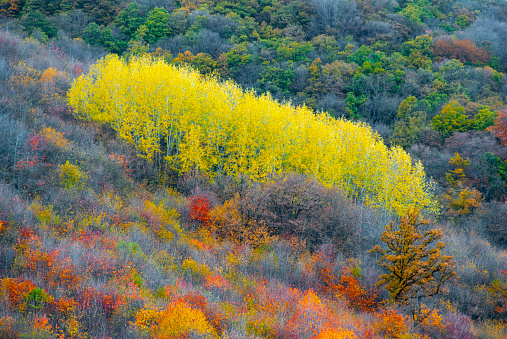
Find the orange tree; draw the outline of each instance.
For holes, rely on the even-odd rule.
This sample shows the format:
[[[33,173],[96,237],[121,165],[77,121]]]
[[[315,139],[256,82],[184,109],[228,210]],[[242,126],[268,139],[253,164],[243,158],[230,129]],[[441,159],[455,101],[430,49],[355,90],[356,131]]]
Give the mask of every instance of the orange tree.
[[[507,107],[505,107],[498,112],[498,116],[495,120],[494,125],[488,128],[488,130],[492,131],[503,145],[507,145]]]
[[[388,272],[380,276],[376,286],[384,285],[389,292],[391,301],[404,305],[413,300],[417,302],[410,304],[414,307],[413,314],[415,319],[421,308],[420,302],[421,298],[434,296],[442,291],[442,287],[445,282],[455,275],[454,269],[455,263],[452,257],[444,255],[442,251],[445,246],[443,242],[439,242],[443,235],[442,231],[435,229],[428,230],[423,233],[421,226],[428,221],[420,220],[419,210],[411,210],[406,216],[402,217],[398,226],[391,222],[383,233],[381,239],[387,247],[375,246],[370,252],[382,254],[379,262]]]

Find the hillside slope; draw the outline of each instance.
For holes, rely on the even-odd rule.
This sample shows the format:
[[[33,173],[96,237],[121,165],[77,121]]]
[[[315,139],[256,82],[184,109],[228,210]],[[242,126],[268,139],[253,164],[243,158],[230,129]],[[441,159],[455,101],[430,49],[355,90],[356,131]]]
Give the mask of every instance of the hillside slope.
[[[507,181],[505,41],[506,8],[504,2],[358,1],[146,1],[130,2],[102,0],[99,7],[86,1],[0,1],[0,338],[504,338],[506,334],[506,270]],[[413,206],[426,209],[420,220]],[[401,281],[415,271],[406,287]]]

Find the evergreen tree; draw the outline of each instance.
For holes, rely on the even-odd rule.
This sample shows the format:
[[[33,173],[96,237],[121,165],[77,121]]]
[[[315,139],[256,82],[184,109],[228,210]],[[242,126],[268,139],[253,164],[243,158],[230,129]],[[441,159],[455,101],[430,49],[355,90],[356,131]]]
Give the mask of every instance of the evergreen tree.
[[[165,9],[159,8],[154,8],[149,14],[146,21],[146,27],[148,31],[146,38],[147,43],[154,43],[171,33],[168,24],[169,17],[169,13]]]
[[[82,37],[83,36],[84,41],[91,45],[98,45],[101,43],[102,39],[102,33],[97,23],[93,22],[91,22],[83,31]]]
[[[57,32],[57,28],[38,10],[30,12],[22,18],[22,22],[28,34],[32,33],[33,29],[39,29],[43,33],[50,39],[56,36]]]
[[[121,31],[121,32],[131,38],[137,30],[144,22],[144,18],[139,7],[138,3],[134,1],[134,2],[129,3],[127,7],[120,12],[115,21],[116,21],[117,26]]]

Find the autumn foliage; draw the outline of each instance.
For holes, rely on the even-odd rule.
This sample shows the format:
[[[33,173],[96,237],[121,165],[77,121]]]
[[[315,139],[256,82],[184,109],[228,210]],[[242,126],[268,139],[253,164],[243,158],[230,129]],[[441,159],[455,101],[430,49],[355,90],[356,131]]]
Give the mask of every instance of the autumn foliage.
[[[114,338],[419,339],[451,339],[504,338],[507,333],[507,297],[505,241],[507,159],[507,114],[505,107],[506,56],[501,2],[473,1],[460,8],[443,1],[301,0],[224,0],[138,1],[108,0],[0,0],[0,338],[110,339]],[[456,31],[456,38],[441,39],[443,31]]]
[[[209,199],[205,196],[198,194],[198,195],[190,198],[190,218],[198,221],[204,226],[209,226],[210,220],[210,203]]]
[[[400,338],[407,330],[407,319],[402,315],[394,310],[390,309],[386,309],[377,314],[377,320],[374,325],[376,332],[389,338]]]
[[[316,261],[319,268],[319,275],[321,282],[321,287],[325,292],[340,298],[344,298],[348,301],[349,305],[355,309],[365,312],[373,312],[378,306],[377,295],[376,291],[370,291],[363,287],[358,278],[360,270],[358,266],[350,268],[351,264],[343,266],[340,277],[337,277],[332,271],[332,263],[327,260],[321,255],[316,255]]]
[[[495,120],[494,125],[489,127],[488,130],[489,130],[494,133],[503,145],[507,145],[507,107],[498,111],[498,115],[496,119]]]
[[[386,268],[388,272],[380,276],[376,286],[384,285],[389,292],[391,300],[397,303],[404,304],[410,303],[412,299],[435,296],[442,291],[444,283],[455,275],[453,257],[441,253],[445,246],[443,242],[439,241],[443,236],[442,231],[435,229],[424,231],[420,227],[425,221],[421,221],[419,211],[411,211],[407,216],[403,216],[398,226],[391,222],[383,233],[381,239],[385,243],[386,249],[378,245],[373,248],[372,252],[382,254],[379,263]]]
[[[433,51],[435,55],[445,58],[451,59],[455,59],[459,60],[464,63],[479,64],[483,64],[488,62],[492,57],[485,51],[477,47],[470,39],[465,40],[449,39],[439,39],[433,46]]]
[[[210,325],[207,321],[204,314],[200,310],[180,301],[170,303],[164,310],[160,310],[141,309],[136,315],[135,325],[145,332],[150,334],[154,337],[164,339],[175,338],[187,338],[193,333],[210,338],[218,338],[218,334]]]
[[[219,174],[237,175],[243,173],[256,180],[268,180],[270,175],[294,171],[314,176],[326,185],[342,186],[350,195],[356,196],[373,206],[381,207],[402,214],[415,204],[435,212],[436,208],[420,162],[413,165],[409,156],[400,148],[387,148],[376,133],[364,124],[353,123],[342,119],[336,120],[325,114],[315,114],[305,107],[294,107],[276,102],[268,95],[258,97],[251,92],[246,92],[231,82],[220,82],[215,78],[202,78],[198,72],[169,65],[162,60],[145,56],[125,61],[111,55],[93,65],[90,73],[75,79],[68,95],[68,101],[77,116],[83,119],[108,123],[117,131],[119,137],[135,146],[140,156],[158,162],[164,162],[183,173],[195,168],[213,177]]]

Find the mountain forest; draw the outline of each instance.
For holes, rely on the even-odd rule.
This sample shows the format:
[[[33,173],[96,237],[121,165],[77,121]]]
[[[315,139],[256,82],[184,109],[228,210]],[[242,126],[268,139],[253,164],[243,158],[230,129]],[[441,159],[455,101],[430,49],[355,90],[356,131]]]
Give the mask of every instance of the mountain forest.
[[[507,339],[507,1],[497,0],[0,0],[0,338],[103,339],[123,338],[324,339]]]

